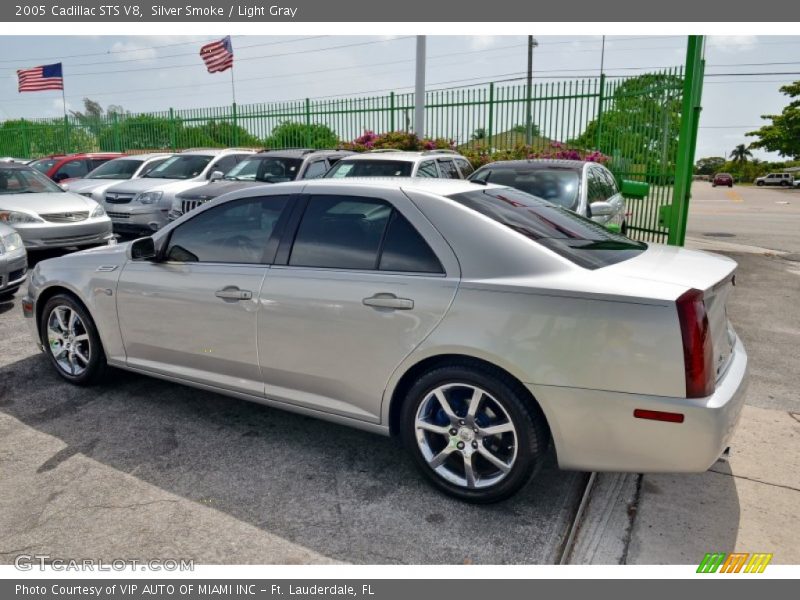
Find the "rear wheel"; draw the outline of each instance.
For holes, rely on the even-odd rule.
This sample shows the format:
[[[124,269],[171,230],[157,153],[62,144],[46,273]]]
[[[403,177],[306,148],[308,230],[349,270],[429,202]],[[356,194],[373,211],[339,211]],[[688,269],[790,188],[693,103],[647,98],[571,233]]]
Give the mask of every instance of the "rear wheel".
[[[780,187],[788,187],[788,185],[789,185],[787,181],[781,181],[780,185],[782,186]]]
[[[446,366],[431,371],[419,379],[408,393],[402,415],[402,436],[419,469],[435,486],[449,495],[473,503],[492,503],[510,497],[527,483],[541,463],[548,441],[547,427],[538,408],[530,406],[512,379],[486,370],[463,366]]]
[[[106,367],[105,354],[94,323],[85,308],[71,296],[64,294],[58,294],[47,301],[43,310],[39,329],[42,343],[47,354],[60,376],[72,383],[79,385],[87,385],[96,381],[103,373]]]

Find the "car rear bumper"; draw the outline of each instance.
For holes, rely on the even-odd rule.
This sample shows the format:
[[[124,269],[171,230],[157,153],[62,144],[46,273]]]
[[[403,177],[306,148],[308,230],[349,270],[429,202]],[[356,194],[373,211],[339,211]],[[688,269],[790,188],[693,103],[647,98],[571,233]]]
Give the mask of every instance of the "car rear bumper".
[[[699,399],[674,398],[561,387],[528,385],[530,390],[541,406],[549,422],[560,468],[596,471],[653,472],[703,472],[713,465],[727,447],[744,405],[748,380],[748,357],[738,336],[726,374],[718,381],[714,395]],[[684,414],[683,423],[646,420],[632,416],[637,409]]]
[[[25,246],[29,250],[36,249],[68,247],[103,244],[113,237],[112,233],[111,222],[107,217],[100,217],[76,223],[62,224],[42,224],[18,226],[17,231],[22,238]]]

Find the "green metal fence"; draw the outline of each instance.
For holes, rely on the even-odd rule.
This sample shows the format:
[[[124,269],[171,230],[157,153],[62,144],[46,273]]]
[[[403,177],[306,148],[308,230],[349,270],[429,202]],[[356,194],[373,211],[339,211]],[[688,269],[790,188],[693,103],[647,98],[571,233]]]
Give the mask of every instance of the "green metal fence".
[[[532,139],[526,153],[553,152],[560,148],[598,150],[610,158],[608,165],[618,178],[650,182],[650,194],[646,199],[628,201],[630,235],[648,241],[667,241],[670,227],[686,228],[676,218],[685,211],[669,211],[675,189],[679,187],[681,202],[688,204],[687,173],[681,172],[676,180],[676,166],[693,158],[693,143],[684,141],[696,133],[696,110],[700,110],[696,76],[702,77],[699,54],[690,47],[692,81],[685,80],[682,67],[623,78],[602,76],[533,84],[531,100]],[[183,149],[191,147],[330,147],[356,138],[368,129],[378,133],[411,130],[414,107],[413,93],[390,94],[356,98],[317,99],[135,114],[113,114],[92,118],[30,119],[0,123],[0,156],[36,157],[49,154],[99,150],[134,152]],[[525,84],[491,84],[483,86],[429,91],[426,95],[426,137],[450,139],[457,149],[466,153],[495,153],[525,144],[527,91]],[[670,237],[671,243],[683,243],[682,234]],[[686,103],[687,90],[693,95]]]

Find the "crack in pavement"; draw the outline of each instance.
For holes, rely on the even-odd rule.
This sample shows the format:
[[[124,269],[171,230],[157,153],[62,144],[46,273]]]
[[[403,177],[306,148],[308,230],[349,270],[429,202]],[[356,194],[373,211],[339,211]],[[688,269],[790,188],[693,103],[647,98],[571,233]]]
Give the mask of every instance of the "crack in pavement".
[[[710,472],[722,475],[746,480],[774,487],[777,487],[793,491],[800,492],[800,488],[796,488],[791,486],[780,484],[773,483],[749,477],[741,475],[736,475],[732,473],[728,473],[717,471],[713,469],[709,469],[709,473]]]

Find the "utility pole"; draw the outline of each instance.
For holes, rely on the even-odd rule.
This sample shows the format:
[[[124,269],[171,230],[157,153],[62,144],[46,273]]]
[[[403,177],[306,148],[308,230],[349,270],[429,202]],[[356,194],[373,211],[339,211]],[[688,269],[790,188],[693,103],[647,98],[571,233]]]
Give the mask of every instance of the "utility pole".
[[[526,111],[526,145],[532,145],[532,95],[533,61],[533,49],[538,46],[538,43],[532,35],[528,35],[528,52],[527,75]]]
[[[416,71],[415,94],[415,105],[414,132],[419,139],[423,138],[425,134],[425,91],[426,47],[426,36],[419,34],[416,38]]]

